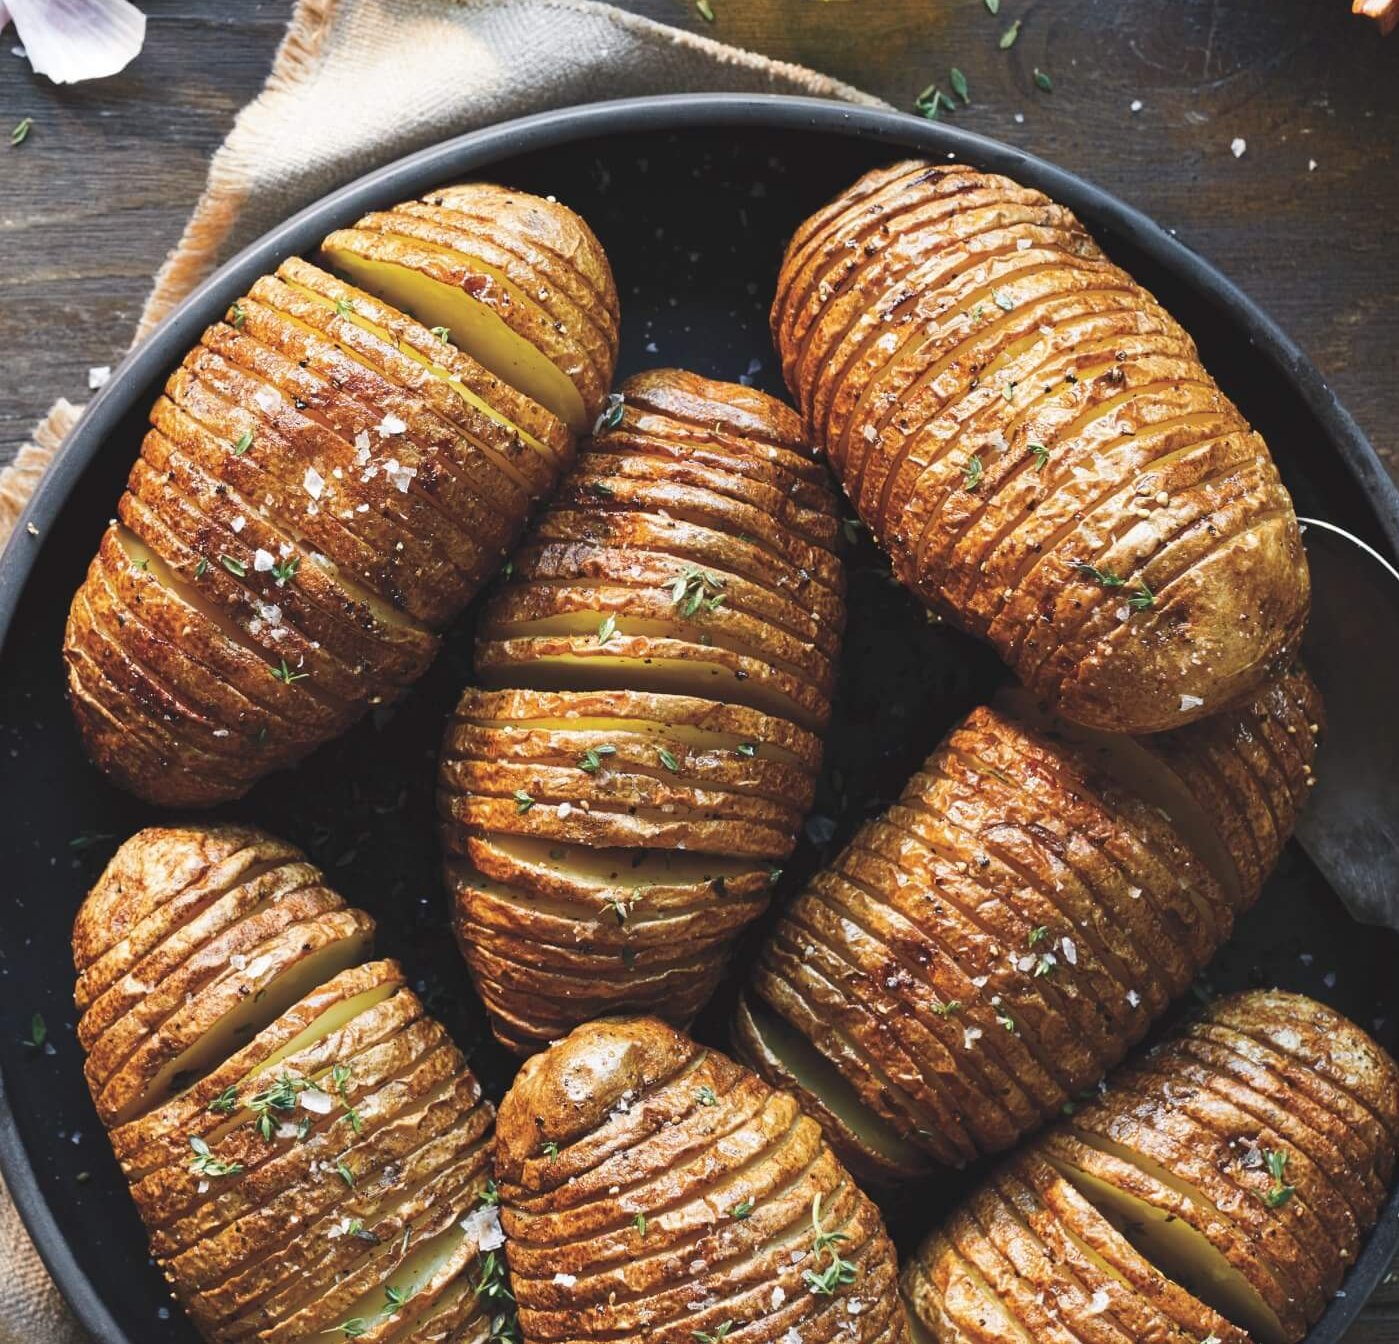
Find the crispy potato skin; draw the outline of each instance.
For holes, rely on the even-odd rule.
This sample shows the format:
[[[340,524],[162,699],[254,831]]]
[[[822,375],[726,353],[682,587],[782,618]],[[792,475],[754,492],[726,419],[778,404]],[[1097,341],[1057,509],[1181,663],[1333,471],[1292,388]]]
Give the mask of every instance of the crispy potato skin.
[[[891,558],[895,575],[934,609],[991,642],[1023,681],[1070,720],[1116,732],[1155,733],[1245,702],[1296,651],[1309,604],[1308,573],[1293,507],[1264,445],[1202,367],[1190,338],[1149,293],[1108,260],[1069,211],[1005,178],[961,166],[908,161],[869,173],[804,223],[787,248],[770,317],[775,344],[811,441],[822,445],[860,516]]]
[[[132,837],[119,850],[76,916],[73,940],[79,1027],[91,1090],[150,1236],[152,1253],[197,1327],[210,1341],[288,1341],[336,1331],[347,1317],[364,1319],[363,1338],[423,1341],[484,1338],[489,1322],[473,1291],[479,1271],[477,1237],[455,1230],[474,1210],[488,1178],[493,1110],[443,1028],[427,1016],[394,962],[363,960],[373,925],[324,886],[321,875],[295,848],[249,827],[153,827]],[[194,1050],[200,1067],[173,1089],[151,1090],[162,1069]],[[388,1286],[412,1299],[406,1318],[384,1308]],[[428,1253],[417,1271],[406,1248],[410,1241]],[[283,1009],[287,977],[299,992]]]
[[[974,710],[940,745],[886,815],[865,825],[843,853],[792,902],[762,948],[747,993],[802,1036],[855,1091],[863,1108],[922,1154],[921,1166],[958,1165],[1012,1146],[1104,1075],[1213,956],[1277,859],[1309,787],[1320,706],[1306,673],[1296,668],[1241,709],[1135,744],[1150,766],[1204,806],[1223,843],[1205,857],[1176,818],[1108,773],[1101,759],[993,709]],[[810,1103],[847,1161],[875,1181],[897,1181],[920,1167],[865,1143],[817,1097]],[[735,1032],[740,1053],[771,1081],[791,1081],[747,1018]]]
[[[651,1017],[590,1022],[526,1063],[501,1105],[495,1149],[507,1253],[524,1336],[537,1344],[600,1337],[682,1344],[695,1333],[742,1327],[754,1340],[779,1341],[794,1328],[804,1341],[859,1340],[904,1341],[907,1329],[895,1285],[895,1256],[875,1207],[856,1187],[793,1098]],[[817,1216],[823,1231],[845,1235],[835,1246],[850,1271],[826,1293],[809,1278],[831,1268],[833,1252],[815,1244]]]
[[[1196,1230],[1275,1316],[1266,1333],[1290,1344],[1301,1340],[1337,1289],[1377,1216],[1396,1161],[1399,1068],[1363,1031],[1330,1009],[1296,994],[1260,991],[1222,998],[1175,1035],[1114,1075],[1101,1095],[992,1174],[905,1265],[901,1286],[911,1314],[939,1342],[977,1338],[980,1316],[1018,1319],[1032,1340],[1054,1338],[1043,1304],[1054,1301],[1061,1321],[1085,1339],[1161,1340],[1216,1337],[1225,1344],[1246,1344],[1251,1337],[1160,1271],[1103,1213],[1086,1175],[1121,1189]],[[1018,1277],[997,1269],[1006,1259],[1017,1265]]]
[[[438,635],[500,566],[534,506],[573,464],[574,434],[559,418],[402,312],[307,262],[294,258],[260,281],[205,333],[168,380],[109,530],[71,607],[63,644],[71,703],[90,757],[122,787],[159,806],[205,806],[239,797],[267,772],[290,765],[414,683],[436,654]],[[577,309],[585,290],[602,318],[587,347],[587,375],[606,392],[616,354],[616,294],[598,242],[571,211],[541,199],[482,185],[462,189],[454,230],[509,255],[515,281],[558,293],[557,306]],[[563,340],[540,312],[539,339]]]
[[[765,904],[771,867],[790,853],[812,800],[845,616],[835,503],[823,466],[809,452],[794,412],[761,392],[675,370],[658,370],[630,379],[573,473],[514,554],[509,581],[492,597],[478,625],[477,671],[491,690],[467,689],[447,730],[439,770],[439,809],[457,937],[500,1040],[521,1054],[537,1050],[594,1015],[648,1010],[683,1028],[712,992],[734,941]],[[577,867],[590,857],[598,871],[584,881]],[[545,851],[526,862],[517,842]]]

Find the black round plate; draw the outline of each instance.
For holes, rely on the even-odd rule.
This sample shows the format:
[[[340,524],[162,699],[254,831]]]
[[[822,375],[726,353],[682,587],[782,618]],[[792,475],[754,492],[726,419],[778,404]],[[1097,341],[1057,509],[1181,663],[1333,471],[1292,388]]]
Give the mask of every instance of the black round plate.
[[[448,141],[391,165],[318,202],[240,254],[192,296],[121,367],[96,398],[37,493],[0,566],[0,790],[7,819],[0,845],[5,897],[0,906],[0,1164],[43,1257],[83,1323],[105,1344],[194,1340],[144,1251],[145,1239],[85,1089],[73,1026],[69,929],[78,902],[120,840],[161,816],[108,786],[83,757],[64,699],[60,644],[64,615],[116,500],[161,382],[201,330],[258,276],[360,214],[476,173],[562,199],[592,223],[615,266],[624,315],[621,373],[671,364],[780,391],[765,316],[784,241],[803,216],[870,166],[908,152],[967,161],[1037,186],[1077,211],[1112,256],[1152,289],[1192,332],[1217,379],[1267,437],[1301,513],[1329,518],[1390,554],[1399,544],[1399,497],[1362,435],[1294,344],[1223,277],[1133,209],[1072,175],[997,142],[908,116],[800,99],[716,95],[641,99],[552,112]],[[447,930],[433,823],[433,765],[443,718],[470,673],[470,613],[435,666],[406,701],[219,814],[254,821],[306,847],[348,898],[377,916],[383,951],[400,957],[498,1096],[514,1066],[491,1042]],[[782,886],[796,882],[897,788],[957,715],[985,699],[1005,674],[985,649],[924,619],[870,549],[852,560],[852,618],[819,813]],[[1395,1047],[1399,938],[1354,924],[1295,846],[1205,980],[1217,988],[1277,983],[1330,1001]],[[1309,1344],[1337,1341],[1387,1267],[1399,1237],[1396,1201]],[[888,1209],[900,1243],[913,1242],[957,1184],[943,1180],[917,1206]],[[732,983],[696,1030],[721,1044]],[[45,1046],[25,1044],[35,1012],[48,1024]]]

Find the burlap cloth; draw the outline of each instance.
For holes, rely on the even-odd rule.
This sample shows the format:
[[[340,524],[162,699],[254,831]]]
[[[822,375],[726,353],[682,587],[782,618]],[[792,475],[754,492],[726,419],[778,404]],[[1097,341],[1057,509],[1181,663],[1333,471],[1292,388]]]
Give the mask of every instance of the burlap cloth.
[[[584,0],[300,0],[261,94],[241,112],[211,163],[207,185],[180,241],[160,270],[137,331],[138,340],[221,261],[279,221],[329,190],[402,154],[460,132],[553,107],[634,95],[698,90],[792,93],[876,102],[842,82]],[[24,1234],[12,1205],[0,1187],[0,1344],[79,1344],[88,1337],[71,1317]],[[20,511],[81,408],[60,400],[0,479],[0,546],[8,538]]]

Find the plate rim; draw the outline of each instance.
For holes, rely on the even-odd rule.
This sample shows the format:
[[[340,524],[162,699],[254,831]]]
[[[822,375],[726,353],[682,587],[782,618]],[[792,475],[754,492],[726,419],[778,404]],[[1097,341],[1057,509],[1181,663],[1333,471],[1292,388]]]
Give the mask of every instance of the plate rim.
[[[327,230],[385,202],[419,194],[454,174],[473,172],[513,156],[575,142],[645,131],[740,128],[812,131],[887,144],[891,150],[966,158],[974,164],[1035,185],[1076,212],[1084,206],[1165,269],[1237,317],[1253,343],[1302,397],[1363,493],[1390,554],[1399,557],[1399,490],[1364,433],[1299,345],[1231,279],[1145,213],[1087,179],[1017,147],[967,130],[888,109],[782,94],[683,93],[629,98],[552,109],[442,140],[373,170],[321,197],[247,245],[190,293],[116,367],[109,382],[92,399],[33,493],[0,557],[0,653],[4,650],[13,616],[46,541],[46,534],[111,431],[161,370],[176,361],[210,318],[284,257],[312,250]],[[10,1106],[4,1077],[0,1074],[0,1172],[38,1254],[80,1324],[104,1344],[133,1344],[77,1261],[42,1191]],[[1334,1299],[1302,1344],[1337,1344],[1361,1312],[1399,1248],[1399,1192],[1396,1187],[1345,1280],[1345,1294]]]

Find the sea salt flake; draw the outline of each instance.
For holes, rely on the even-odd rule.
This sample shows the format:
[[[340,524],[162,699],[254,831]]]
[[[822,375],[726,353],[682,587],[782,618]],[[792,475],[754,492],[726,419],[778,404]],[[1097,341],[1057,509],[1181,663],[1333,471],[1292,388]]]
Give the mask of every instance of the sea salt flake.
[[[553,1279],[553,1283],[565,1287],[572,1287],[576,1285],[578,1278],[574,1275],[562,1272],[557,1272]]]
[[[256,405],[264,411],[270,413],[276,411],[281,403],[281,398],[275,390],[265,386],[261,386],[253,393],[253,399]]]
[[[408,429],[406,423],[394,414],[387,413],[377,427],[377,432],[382,436],[388,436],[402,434]]]
[[[1032,246],[1032,240],[1028,238],[1022,238],[1017,240],[1016,246],[1018,251],[1028,251]]]
[[[103,387],[110,379],[112,370],[110,366],[95,366],[88,369],[88,386],[90,390],[97,390]]]
[[[1061,941],[1061,946],[1065,960],[1069,965],[1077,965],[1077,952],[1076,943],[1069,937],[1065,936]]]
[[[1180,696],[1179,707],[1180,711],[1184,712],[1194,708],[1198,708],[1204,704],[1203,698],[1188,694],[1183,694]]]
[[[1126,996],[1128,1004],[1134,1008],[1140,1005],[1141,1001],[1140,995],[1134,990],[1129,990]]]
[[[385,464],[385,474],[400,493],[406,493],[411,482],[417,473],[416,468],[401,465],[396,458],[389,458]]]
[[[982,1039],[983,1033],[981,1029],[974,1027],[968,1027],[964,1029],[964,1048],[971,1049],[977,1040]]]
[[[1107,1310],[1110,1304],[1110,1296],[1105,1289],[1099,1288],[1093,1294],[1090,1300],[1088,1312],[1090,1316],[1101,1314]]]
[[[331,1095],[316,1087],[311,1087],[302,1091],[298,1098],[298,1102],[302,1109],[317,1115],[329,1114],[335,1105],[334,1099]]]
[[[1231,152],[1236,159],[1241,158],[1247,149],[1246,140],[1242,137],[1236,137],[1231,141],[1230,148]]]
[[[497,1249],[504,1245],[506,1239],[500,1223],[498,1206],[488,1206],[473,1211],[461,1221],[460,1226],[467,1236],[475,1239],[479,1251],[484,1253]]]
[[[771,1310],[776,1311],[782,1306],[786,1299],[786,1294],[784,1289],[779,1285],[775,1285],[772,1290],[771,1299]]]
[[[244,516],[240,514],[233,519],[230,524],[231,530],[236,534],[241,533],[246,524],[246,520]]]
[[[303,486],[307,493],[311,495],[313,499],[320,499],[323,493],[325,484],[324,479],[314,467],[308,465],[303,477]]]
[[[254,571],[259,572],[266,572],[272,570],[275,565],[275,558],[265,549],[259,548],[255,551],[254,560]]]

